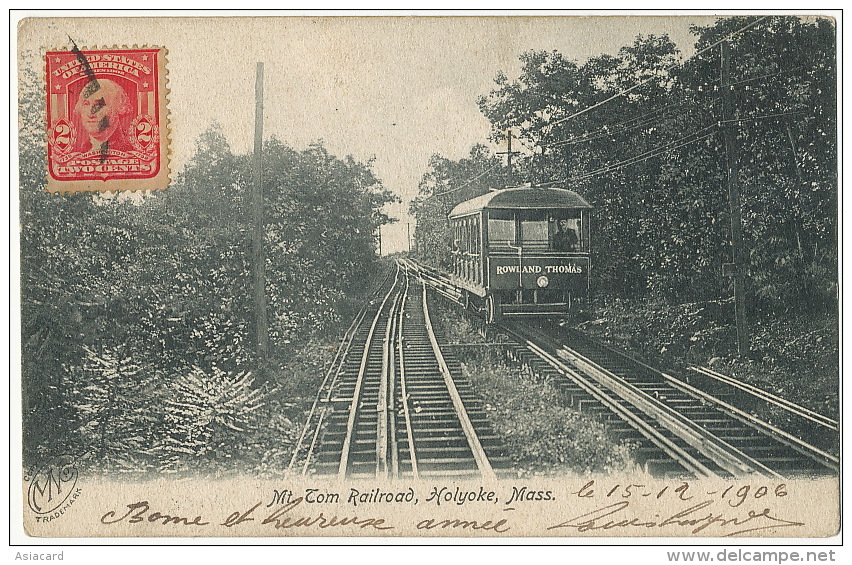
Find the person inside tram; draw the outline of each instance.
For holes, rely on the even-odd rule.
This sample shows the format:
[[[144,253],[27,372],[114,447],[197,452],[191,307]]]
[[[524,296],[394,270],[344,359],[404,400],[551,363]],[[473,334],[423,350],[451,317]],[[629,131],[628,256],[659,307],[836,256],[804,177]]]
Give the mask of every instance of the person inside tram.
[[[575,250],[579,241],[576,231],[570,226],[570,220],[563,218],[558,220],[558,230],[552,237],[552,244],[553,250],[562,252],[573,251]]]

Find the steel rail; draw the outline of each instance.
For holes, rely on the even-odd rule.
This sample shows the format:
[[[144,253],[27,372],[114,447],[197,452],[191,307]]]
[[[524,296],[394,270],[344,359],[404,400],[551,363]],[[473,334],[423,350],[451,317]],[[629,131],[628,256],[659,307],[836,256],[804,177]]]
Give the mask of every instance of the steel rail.
[[[334,381],[330,376],[339,374],[340,366],[345,359],[351,346],[358,328],[366,315],[367,307],[360,310],[341,339],[336,353],[314,400],[292,456],[287,468],[288,473],[291,472],[300,452],[311,423],[315,415],[324,391],[326,392],[326,402],[330,396]],[[310,458],[315,446],[326,410],[324,409],[320,414],[306,457],[305,464],[302,470],[302,474],[306,474]]]
[[[440,371],[450,395],[455,413],[458,418],[480,473],[485,480],[496,480],[496,475],[488,459],[459,394],[445,360],[440,350],[431,321],[427,301],[427,286],[422,284],[422,303],[425,321],[425,325],[433,351],[439,366]]]
[[[809,420],[819,425],[835,431],[839,431],[839,422],[792,402],[749,384],[729,376],[717,372],[705,367],[689,366],[688,369],[739,389],[750,394],[755,397],[768,403],[779,407],[790,413]]]
[[[343,363],[347,356],[359,327],[367,313],[368,305],[360,309],[339,341],[338,349],[321,384],[315,397],[290,461],[287,468],[287,474],[291,473],[300,452],[303,442],[315,415],[324,391],[326,392],[325,403],[330,400],[331,393]],[[306,475],[309,468],[311,457],[315,449],[327,409],[325,405],[318,418],[310,445],[306,454],[301,474]],[[372,292],[372,296],[377,296],[382,288],[386,285],[392,273],[389,269],[387,274],[381,284]]]
[[[614,398],[594,385],[553,355],[549,353],[537,344],[509,328],[501,328],[521,343],[534,354],[560,373],[568,377],[590,395],[630,424],[645,437],[659,448],[687,471],[698,477],[711,477],[717,474],[662,434],[655,428],[625,408]],[[419,274],[427,270],[417,268]]]
[[[508,328],[502,328],[512,335],[529,350],[560,373],[568,377],[590,395],[630,424],[644,436],[685,469],[697,477],[713,477],[717,474],[662,434],[658,429],[644,421],[626,408],[616,399],[603,390],[593,385],[590,381],[568,366],[561,360],[532,341]]]
[[[614,398],[591,383],[556,357],[545,350],[537,344],[509,328],[503,326],[502,329],[515,338],[534,354],[562,374],[569,378],[578,385],[588,394],[626,421],[687,471],[698,477],[710,477],[717,474],[662,434],[655,428],[625,408]]]
[[[374,318],[365,341],[364,349],[350,405],[345,436],[338,471],[338,480],[345,480],[348,471],[349,455],[353,438],[354,430],[357,419],[358,408],[363,382],[367,367],[370,349],[377,324],[381,317],[388,299],[393,295],[399,280],[400,269],[398,265],[394,282],[382,301]]]
[[[393,302],[388,312],[388,322],[382,344],[382,360],[376,409],[377,414],[376,433],[376,478],[387,478],[389,473],[388,452],[391,438],[389,436],[390,417],[388,397],[393,377],[393,369],[391,356],[393,328],[400,297],[398,292],[394,297]]]
[[[623,357],[651,372],[660,376],[675,388],[683,392],[709,404],[714,404],[737,420],[750,427],[773,438],[815,461],[839,471],[839,458],[828,453],[794,436],[789,433],[734,406],[665,372],[651,366],[622,351],[605,344],[590,340],[596,345],[610,352],[615,355]],[[771,396],[771,394],[745,383],[740,383],[755,390],[754,397],[761,399],[761,393]],[[726,377],[732,381],[739,382],[730,377]]]
[[[398,332],[397,347],[399,363],[400,391],[401,395],[407,440],[409,451],[409,457],[411,465],[412,477],[415,481],[419,478],[419,474],[417,460],[413,436],[413,429],[411,419],[406,381],[403,329],[405,318],[404,314],[408,288],[408,277],[406,277],[406,290],[403,294],[401,308],[401,313],[400,322],[398,326]]]
[[[407,259],[403,259],[407,269],[416,273],[421,280],[430,284],[434,290],[443,296],[457,304],[462,305],[463,291],[447,277],[438,271],[428,267]]]
[[[399,478],[399,448],[397,440],[396,378],[396,368],[398,362],[401,370],[401,363],[397,353],[398,347],[401,340],[401,326],[403,322],[405,297],[408,291],[409,283],[409,277],[405,276],[405,286],[398,300],[399,304],[397,315],[393,317],[394,329],[391,335],[390,360],[389,388],[387,396],[390,408],[389,415],[389,429],[391,457],[390,469],[393,479]],[[400,332],[399,339],[395,333]]]
[[[840,463],[839,458],[806,442],[779,428],[703,391],[666,374],[662,373],[675,387],[691,393],[720,406],[724,411],[728,412],[738,420],[751,427],[767,434],[774,439],[789,446],[803,455],[835,470],[839,470]]]
[[[326,407],[321,413],[313,434],[312,440],[304,461],[301,472],[301,476],[306,476],[310,467],[311,458],[318,442],[320,433],[322,429],[322,424],[328,411]]]
[[[775,478],[784,478],[780,474],[705,430],[678,412],[667,406],[617,375],[563,344],[558,353],[579,369],[592,375],[599,382],[674,433],[691,446],[709,458],[716,464],[738,478],[760,473]]]
[[[682,440],[721,468],[736,477],[759,473],[770,477],[781,478],[780,474],[753,457],[701,427],[673,408],[661,402],[626,380],[567,347],[560,355],[575,362],[579,370],[594,373],[603,386],[615,385],[619,390],[615,393],[674,433]],[[669,385],[702,403],[714,405],[731,418],[823,465],[836,469],[840,467],[838,458],[796,437],[672,376],[616,351],[605,345],[600,346],[626,358],[652,371],[667,381]],[[755,388],[749,391],[755,396],[832,430],[839,428],[837,422],[810,410]],[[423,281],[429,284],[440,294],[453,299],[443,287],[453,286],[442,277],[431,272],[429,268],[412,263]],[[699,369],[690,368],[704,375],[725,382],[725,375],[710,375]],[[596,386],[589,390],[581,385],[584,390],[605,404],[596,393]],[[614,405],[609,407],[625,417]],[[502,327],[514,336],[518,333]],[[553,367],[559,369],[551,361],[544,359]],[[521,336],[520,342],[530,342]],[[740,390],[745,390],[751,385],[744,385]],[[649,437],[653,443],[660,444]],[[736,386],[735,382],[727,383]]]
[[[310,463],[321,474],[336,475],[340,482],[353,476],[389,479],[429,476],[477,476],[491,480],[496,478],[495,470],[507,464],[509,459],[502,454],[499,438],[491,432],[478,400],[473,397],[466,380],[455,383],[447,366],[455,362],[441,354],[428,309],[428,285],[423,288],[423,304],[419,303],[418,272],[399,260],[393,284],[383,286],[384,297],[376,299],[366,312],[332,390],[324,425],[314,430],[319,452]],[[331,410],[332,404],[343,409]]]

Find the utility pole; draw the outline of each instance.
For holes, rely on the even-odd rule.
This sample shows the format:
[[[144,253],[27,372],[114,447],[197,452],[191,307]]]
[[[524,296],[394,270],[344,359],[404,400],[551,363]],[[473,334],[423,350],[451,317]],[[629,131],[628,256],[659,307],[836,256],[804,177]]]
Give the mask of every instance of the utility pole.
[[[738,152],[734,114],[732,89],[730,73],[730,47],[728,41],[722,41],[721,46],[721,79],[723,116],[722,127],[725,144],[730,212],[731,212],[732,267],[729,273],[733,276],[738,348],[739,355],[746,355],[750,353],[750,337],[746,307],[745,287],[747,266],[743,243],[739,184],[738,175]]]
[[[263,62],[258,62],[256,72],[256,84],[255,88],[256,100],[254,149],[252,173],[253,183],[253,235],[252,239],[253,247],[252,252],[256,337],[256,349],[259,371],[264,378],[263,368],[268,356],[268,329],[265,278],[265,259],[263,246],[264,230],[264,211],[262,177],[263,110],[263,89],[264,67]]]
[[[532,170],[531,172],[532,176],[531,181],[533,186],[537,186],[540,182],[543,182],[544,176],[542,172],[544,160],[544,146],[538,146],[533,149],[532,162]]]
[[[798,151],[794,136],[788,119],[784,119],[784,123],[785,127],[791,147],[792,157],[796,173],[797,180],[800,187],[804,188],[805,182],[799,161],[798,155]],[[793,222],[797,245],[800,256],[804,259],[804,252],[802,228],[799,223],[794,221]]]
[[[382,255],[382,236],[381,227],[380,225],[377,229],[378,254],[380,258]]]
[[[411,238],[410,225],[410,221],[406,223],[407,231],[407,235],[408,251],[410,254],[411,250]]]
[[[565,147],[564,154],[565,176],[565,182],[564,186],[566,187],[568,186],[568,182],[571,177],[571,169],[569,161],[569,150],[567,146]]]
[[[515,186],[514,177],[514,173],[513,169],[512,160],[513,155],[521,153],[517,151],[512,152],[512,130],[508,128],[507,133],[507,151],[503,152],[497,152],[498,155],[507,155],[507,159],[508,173],[507,182],[508,186]]]

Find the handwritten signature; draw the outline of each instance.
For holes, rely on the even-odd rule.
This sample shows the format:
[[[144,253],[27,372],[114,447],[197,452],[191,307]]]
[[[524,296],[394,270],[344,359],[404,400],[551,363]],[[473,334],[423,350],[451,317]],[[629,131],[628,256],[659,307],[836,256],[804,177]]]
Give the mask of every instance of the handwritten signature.
[[[729,517],[723,513],[705,512],[703,511],[714,503],[708,500],[688,507],[660,520],[649,520],[638,517],[625,516],[630,505],[630,501],[622,501],[590,511],[547,528],[548,531],[563,528],[572,528],[579,532],[585,532],[601,530],[611,530],[621,528],[661,528],[670,526],[692,528],[690,533],[698,533],[714,526],[720,528],[737,527],[735,531],[725,533],[723,537],[731,537],[764,530],[804,526],[803,522],[788,520],[775,516],[768,507],[759,512],[750,509],[747,513]]]

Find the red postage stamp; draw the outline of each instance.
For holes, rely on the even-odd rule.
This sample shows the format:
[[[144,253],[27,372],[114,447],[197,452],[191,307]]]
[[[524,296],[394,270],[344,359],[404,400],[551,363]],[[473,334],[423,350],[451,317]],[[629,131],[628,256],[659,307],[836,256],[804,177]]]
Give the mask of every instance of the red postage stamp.
[[[68,51],[51,51],[46,53],[48,134],[47,153],[48,192],[137,190],[164,189],[169,183],[168,120],[166,101],[165,51],[161,48],[81,50],[75,48]]]

